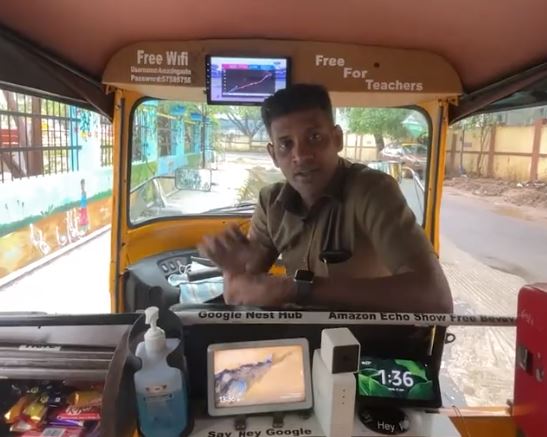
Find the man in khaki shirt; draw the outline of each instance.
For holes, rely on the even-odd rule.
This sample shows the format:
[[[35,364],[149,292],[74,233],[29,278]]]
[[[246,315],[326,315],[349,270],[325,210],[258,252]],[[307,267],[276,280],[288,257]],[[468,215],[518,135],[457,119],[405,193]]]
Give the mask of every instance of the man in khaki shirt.
[[[200,252],[224,270],[224,300],[230,304],[276,306],[290,303],[374,311],[426,312],[452,312],[452,300],[448,284],[432,247],[407,204],[396,181],[390,176],[360,164],[352,164],[338,156],[343,144],[343,134],[340,127],[334,124],[331,102],[326,90],[320,86],[300,84],[280,91],[265,101],[262,108],[262,117],[271,139],[268,152],[287,180],[262,188],[252,221],[249,236],[244,236],[235,225],[219,235],[205,237],[199,246]],[[287,272],[287,277],[270,276],[267,272],[280,255]]]

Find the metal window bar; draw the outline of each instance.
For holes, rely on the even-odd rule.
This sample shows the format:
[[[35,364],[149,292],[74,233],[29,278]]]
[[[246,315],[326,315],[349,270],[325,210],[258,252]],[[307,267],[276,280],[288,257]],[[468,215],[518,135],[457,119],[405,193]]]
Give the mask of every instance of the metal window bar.
[[[101,166],[103,167],[112,165],[113,155],[113,136],[112,123],[107,119],[101,116],[100,127],[100,137],[101,159]]]
[[[138,108],[135,114],[133,128],[132,157],[132,162],[137,162],[144,161],[146,153],[146,143],[152,131],[152,127],[147,122],[145,111],[147,110],[143,108]]]
[[[79,170],[79,152],[82,148],[73,142],[72,131],[77,132],[80,120],[70,116],[70,106],[59,102],[45,99],[40,99],[19,93],[7,92],[0,89],[0,182],[40,175],[50,175],[58,173],[65,173]]]
[[[135,113],[133,131],[132,157],[133,161],[142,161],[142,144],[143,142],[142,137],[143,133],[142,131],[144,127],[143,124],[143,111],[140,107]]]
[[[17,95],[17,100],[21,99],[23,103],[23,109],[24,113],[28,114],[31,113],[27,105],[28,101],[27,96],[23,95]],[[22,157],[24,157],[25,161],[24,162],[26,164],[24,172],[25,170],[28,174],[28,165],[29,161],[28,156],[28,151],[24,150],[23,150],[22,154],[23,156],[19,158],[19,161],[20,165],[23,165]],[[25,137],[25,144],[29,145],[31,142],[29,138],[28,131],[28,127],[27,129],[25,125],[24,135]]]
[[[159,156],[167,156],[172,154],[172,137],[173,123],[174,117],[168,114],[163,113],[159,112],[156,120],[157,124],[157,132]]]

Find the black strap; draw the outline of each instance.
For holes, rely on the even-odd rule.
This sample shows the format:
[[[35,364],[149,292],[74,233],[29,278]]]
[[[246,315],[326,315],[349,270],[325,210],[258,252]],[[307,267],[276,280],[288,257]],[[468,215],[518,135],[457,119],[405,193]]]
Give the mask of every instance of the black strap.
[[[346,233],[344,229],[343,205],[332,202],[331,205],[327,222],[327,226],[323,238],[322,249],[319,256],[322,262],[328,264],[334,264],[344,262],[350,259],[352,255]]]

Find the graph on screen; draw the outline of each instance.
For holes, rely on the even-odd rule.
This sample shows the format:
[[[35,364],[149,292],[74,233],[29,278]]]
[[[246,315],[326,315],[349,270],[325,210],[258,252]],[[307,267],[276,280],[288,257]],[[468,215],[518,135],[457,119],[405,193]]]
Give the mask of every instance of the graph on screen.
[[[288,66],[288,60],[283,58],[241,58],[211,57],[209,63],[209,85],[208,96],[210,103],[246,104],[260,104],[264,99],[287,86]]]

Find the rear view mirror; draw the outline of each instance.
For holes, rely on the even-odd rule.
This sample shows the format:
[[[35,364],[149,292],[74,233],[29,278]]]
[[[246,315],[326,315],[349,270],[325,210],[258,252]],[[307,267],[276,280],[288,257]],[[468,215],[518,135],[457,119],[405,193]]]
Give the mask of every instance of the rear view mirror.
[[[175,185],[178,190],[197,191],[210,191],[212,183],[212,171],[208,169],[184,168],[178,168],[175,172]]]

